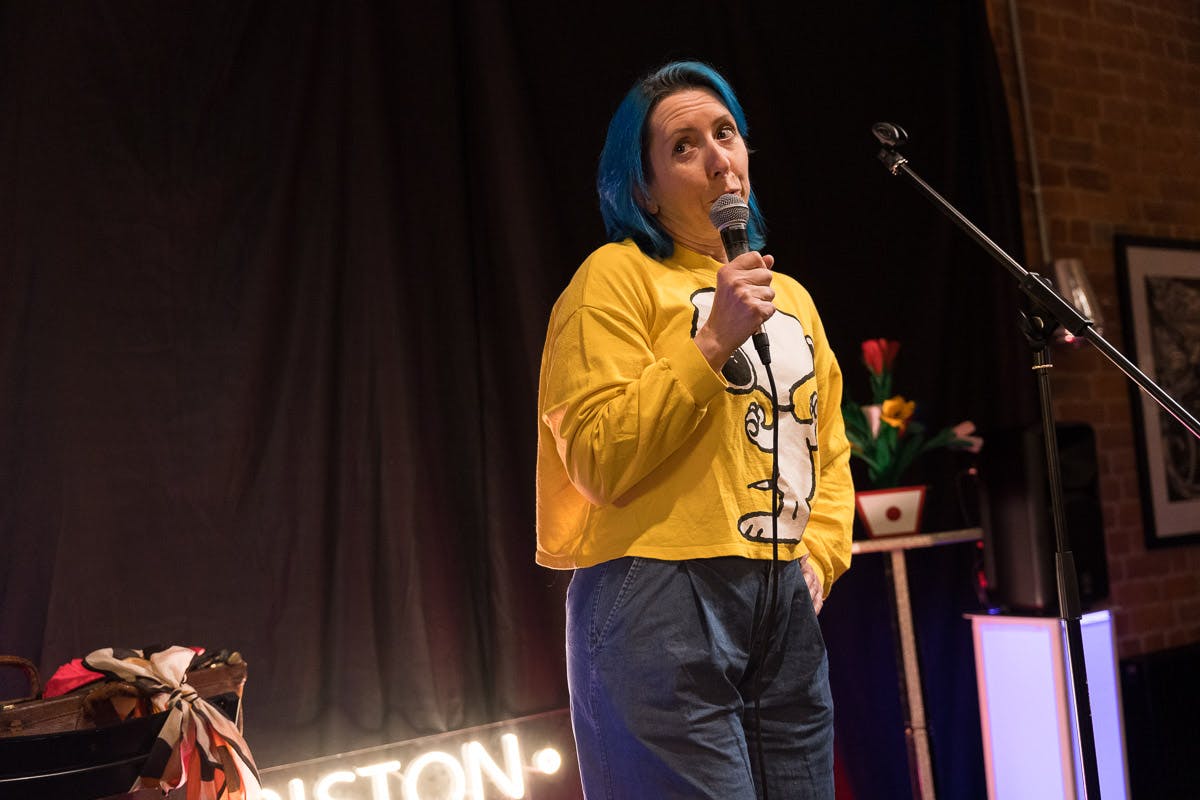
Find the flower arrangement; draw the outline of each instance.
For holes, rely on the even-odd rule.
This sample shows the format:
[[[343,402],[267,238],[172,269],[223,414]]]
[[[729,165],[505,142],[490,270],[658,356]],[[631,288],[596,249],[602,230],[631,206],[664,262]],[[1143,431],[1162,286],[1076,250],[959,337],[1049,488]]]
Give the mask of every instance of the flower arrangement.
[[[867,463],[870,483],[877,488],[888,488],[897,486],[901,477],[917,457],[929,451],[944,447],[978,453],[983,444],[982,438],[974,435],[975,425],[969,420],[943,429],[931,437],[927,437],[924,425],[913,419],[916,403],[899,395],[891,395],[893,366],[900,347],[900,342],[884,339],[872,339],[862,342],[862,360],[870,375],[872,404],[861,406],[848,399],[843,405],[842,410],[852,454]]]

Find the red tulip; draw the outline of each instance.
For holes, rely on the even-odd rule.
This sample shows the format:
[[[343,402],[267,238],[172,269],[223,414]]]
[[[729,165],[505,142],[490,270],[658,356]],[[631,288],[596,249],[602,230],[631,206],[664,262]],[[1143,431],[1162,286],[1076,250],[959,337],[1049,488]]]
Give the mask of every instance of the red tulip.
[[[900,347],[900,342],[880,338],[867,340],[862,343],[862,350],[863,360],[869,371],[874,375],[878,376],[891,369]]]
[[[883,357],[884,369],[890,372],[894,363],[896,357],[900,348],[900,342],[881,339],[880,342],[884,350]]]
[[[883,368],[883,354],[879,345],[879,340],[872,339],[862,342],[862,355],[864,363],[868,369],[873,375],[877,375],[881,373]]]

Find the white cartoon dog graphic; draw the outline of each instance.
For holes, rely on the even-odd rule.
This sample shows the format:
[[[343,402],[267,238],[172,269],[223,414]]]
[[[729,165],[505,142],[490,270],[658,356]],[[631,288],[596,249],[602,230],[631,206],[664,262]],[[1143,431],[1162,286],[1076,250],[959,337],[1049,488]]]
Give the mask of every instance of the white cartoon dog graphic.
[[[748,342],[737,349],[721,370],[731,394],[751,396],[744,418],[744,431],[750,442],[766,454],[770,452],[776,423],[778,428],[779,478],[776,493],[776,508],[779,514],[779,542],[796,542],[800,540],[809,516],[814,490],[815,453],[817,449],[817,392],[814,377],[813,342],[795,317],[779,310],[763,325],[772,345],[772,368],[779,394],[775,420],[768,421],[770,396],[766,370],[753,346]],[[751,509],[740,516],[738,526],[740,535],[750,540],[761,541],[771,539],[771,503],[772,479],[769,472],[747,486],[765,493],[761,509]],[[692,336],[704,325],[710,312],[714,289],[702,289],[691,296],[694,309]]]

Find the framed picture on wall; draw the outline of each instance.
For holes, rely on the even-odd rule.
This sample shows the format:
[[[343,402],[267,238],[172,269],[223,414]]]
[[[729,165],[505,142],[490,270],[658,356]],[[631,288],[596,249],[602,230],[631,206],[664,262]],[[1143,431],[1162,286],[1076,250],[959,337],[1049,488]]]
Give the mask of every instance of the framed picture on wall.
[[[1119,294],[1127,356],[1193,415],[1200,416],[1200,242],[1117,235],[1115,242]],[[1148,547],[1200,543],[1200,443],[1181,424],[1130,383],[1146,543]]]

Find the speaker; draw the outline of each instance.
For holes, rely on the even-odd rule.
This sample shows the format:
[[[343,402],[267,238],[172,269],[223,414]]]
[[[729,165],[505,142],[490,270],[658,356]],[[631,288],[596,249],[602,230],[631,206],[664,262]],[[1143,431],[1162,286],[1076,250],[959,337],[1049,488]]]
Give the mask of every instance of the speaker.
[[[984,531],[984,570],[990,603],[1010,611],[1055,616],[1059,614],[1055,570],[1055,542],[1042,428],[1038,426],[990,433],[980,454],[981,520]],[[1109,589],[1094,432],[1088,424],[1057,424],[1056,434],[1060,460],[1068,548],[1073,552],[1083,609],[1107,597]]]
[[[1195,734],[1196,720],[1200,718],[1200,685],[1194,677],[1200,673],[1200,641],[1188,645],[1139,655],[1121,661],[1121,691],[1129,772],[1132,796],[1140,798],[1195,798],[1197,794],[1195,765],[1200,762],[1200,738]]]

